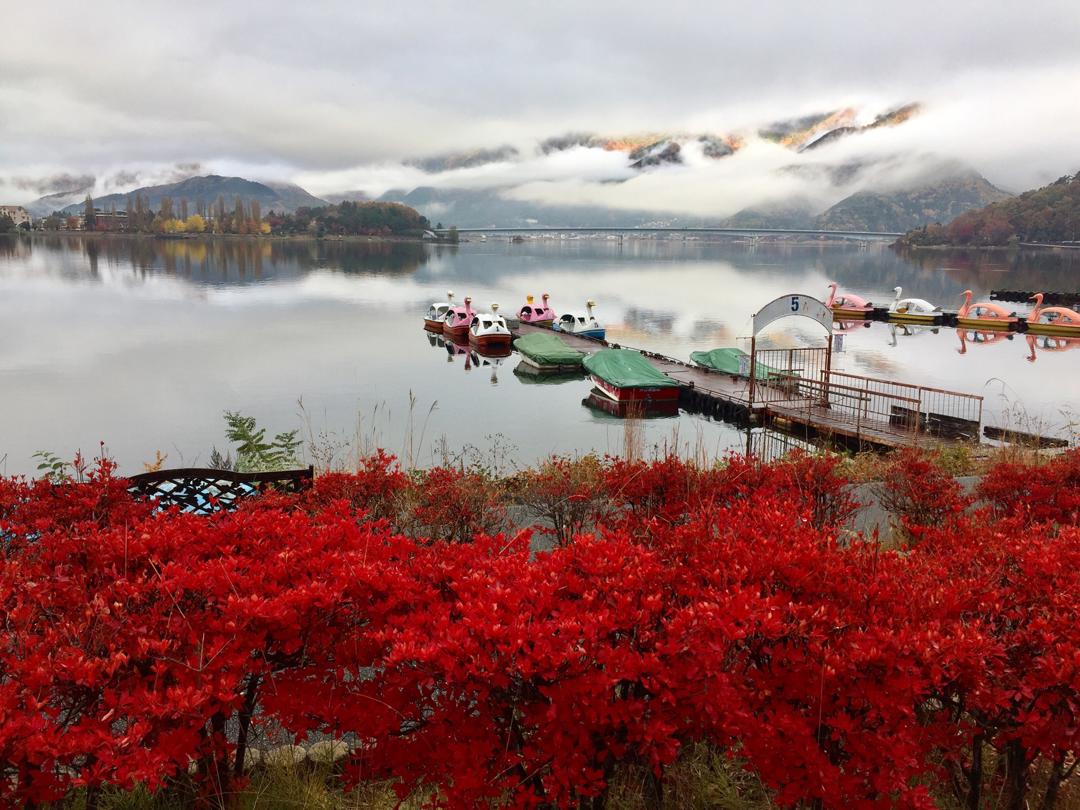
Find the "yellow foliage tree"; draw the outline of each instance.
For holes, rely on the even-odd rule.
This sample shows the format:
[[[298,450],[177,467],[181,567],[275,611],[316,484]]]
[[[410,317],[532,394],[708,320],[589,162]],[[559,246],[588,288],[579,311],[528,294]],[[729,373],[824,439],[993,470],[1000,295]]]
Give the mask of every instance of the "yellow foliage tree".
[[[184,223],[180,220],[175,218],[167,218],[162,223],[162,229],[165,234],[172,234],[183,233],[185,229]]]
[[[260,234],[267,235],[271,233],[271,228],[270,224],[266,222],[262,222],[259,227]]]
[[[184,225],[184,230],[189,233],[201,233],[205,231],[206,223],[203,217],[198,214],[194,214],[186,218]]]

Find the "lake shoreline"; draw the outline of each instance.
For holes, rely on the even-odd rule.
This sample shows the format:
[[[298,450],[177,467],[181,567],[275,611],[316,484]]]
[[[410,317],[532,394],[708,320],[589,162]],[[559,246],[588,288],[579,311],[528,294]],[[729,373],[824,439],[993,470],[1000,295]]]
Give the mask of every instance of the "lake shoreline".
[[[286,242],[313,241],[328,242],[438,244],[442,245],[453,244],[448,242],[439,242],[412,236],[352,235],[313,236],[309,235],[211,234],[160,235],[156,234],[101,231],[33,231],[24,235],[32,239],[58,236],[67,238],[78,237],[87,237],[117,239],[150,240],[162,242],[208,241],[253,241]]]

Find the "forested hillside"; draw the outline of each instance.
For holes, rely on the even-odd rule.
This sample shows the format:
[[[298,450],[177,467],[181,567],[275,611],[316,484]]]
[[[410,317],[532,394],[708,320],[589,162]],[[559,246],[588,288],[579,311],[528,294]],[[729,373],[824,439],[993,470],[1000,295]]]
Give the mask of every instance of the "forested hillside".
[[[946,225],[936,223],[909,231],[901,240],[906,245],[941,245],[1000,246],[1015,242],[1061,243],[1080,241],[1080,172],[1071,176],[1067,175],[1044,187],[961,214]]]

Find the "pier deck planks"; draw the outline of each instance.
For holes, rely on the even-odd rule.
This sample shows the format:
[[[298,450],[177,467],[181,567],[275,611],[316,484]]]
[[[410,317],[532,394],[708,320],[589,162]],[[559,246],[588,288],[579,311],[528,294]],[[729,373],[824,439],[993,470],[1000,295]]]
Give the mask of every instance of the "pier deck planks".
[[[856,440],[866,445],[888,448],[897,448],[918,444],[926,435],[883,420],[864,419],[858,422],[852,417],[806,399],[778,403],[755,402],[754,414],[765,419],[781,419],[824,435],[832,435]],[[749,410],[749,379],[700,368],[650,352],[638,350],[660,371],[684,386],[728,405]],[[587,353],[595,352],[616,344],[558,332],[559,336],[571,347]],[[514,330],[516,336],[547,328],[522,324]],[[759,388],[768,384],[759,382]]]

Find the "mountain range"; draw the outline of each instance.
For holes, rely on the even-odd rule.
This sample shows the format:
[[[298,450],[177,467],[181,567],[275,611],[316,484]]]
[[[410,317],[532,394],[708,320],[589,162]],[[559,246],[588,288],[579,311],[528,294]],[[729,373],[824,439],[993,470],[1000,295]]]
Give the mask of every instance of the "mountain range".
[[[316,196],[293,184],[214,175],[185,176],[200,164],[178,164],[172,176],[184,179],[94,197],[97,208],[124,208],[135,193],[156,209],[163,198],[210,206],[220,197],[230,209],[236,198],[258,202],[263,211],[295,212],[299,207],[315,207],[347,200],[397,202],[413,207],[433,222],[464,227],[584,226],[653,227],[708,226],[900,231],[952,217],[1010,196],[967,166],[893,147],[885,152],[869,133],[899,128],[922,111],[919,104],[905,104],[875,115],[851,107],[833,109],[727,133],[710,131],[633,134],[578,132],[538,139],[529,146],[507,144],[432,155],[379,166],[375,175],[401,178],[402,186],[385,191],[363,187],[363,166],[356,173],[362,180],[348,190]],[[25,206],[37,218],[59,210],[78,214],[90,187],[49,194]],[[753,178],[723,197],[714,192],[723,190],[729,176]],[[118,178],[139,176],[129,171],[103,181],[106,190],[133,185]],[[579,186],[588,193],[548,194],[560,185]],[[666,193],[662,204],[650,190],[667,190],[668,178],[680,194]],[[608,202],[573,205],[574,197]],[[747,207],[730,215],[737,200],[747,200]],[[884,142],[903,144],[902,132]]]
[[[186,199],[193,208],[200,202],[210,208],[220,197],[229,208],[238,196],[247,204],[253,201],[258,201],[263,211],[293,212],[301,206],[313,207],[327,205],[326,201],[312,195],[298,185],[285,183],[257,182],[238,177],[224,177],[217,175],[188,177],[178,182],[142,187],[128,192],[110,194],[94,198],[95,207],[104,210],[112,206],[118,209],[126,209],[129,201],[137,194],[144,198],[151,209],[156,210],[160,205],[162,199],[167,197],[176,202]],[[66,213],[80,213],[85,200],[70,203],[60,210]]]

